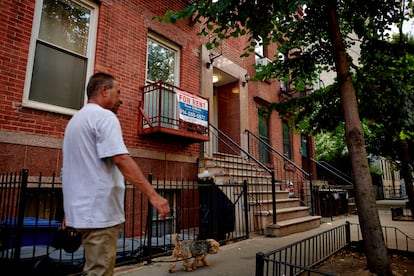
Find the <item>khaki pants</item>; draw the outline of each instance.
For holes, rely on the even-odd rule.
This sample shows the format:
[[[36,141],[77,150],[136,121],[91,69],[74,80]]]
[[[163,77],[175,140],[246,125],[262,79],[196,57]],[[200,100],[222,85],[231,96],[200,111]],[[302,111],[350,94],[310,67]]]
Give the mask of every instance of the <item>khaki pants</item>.
[[[82,235],[82,243],[84,247],[85,253],[84,275],[93,276],[108,276],[113,275],[113,271],[115,266],[117,246],[118,225],[113,227],[100,229],[77,229]]]

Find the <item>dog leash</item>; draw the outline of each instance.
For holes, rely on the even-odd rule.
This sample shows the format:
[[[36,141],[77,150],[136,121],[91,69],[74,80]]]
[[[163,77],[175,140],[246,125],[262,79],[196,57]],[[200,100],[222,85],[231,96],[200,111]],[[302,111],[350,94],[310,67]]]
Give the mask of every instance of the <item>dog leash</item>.
[[[190,259],[193,257],[188,257],[186,258],[177,259],[163,260],[156,260],[159,258],[155,259],[152,259],[151,262],[153,263],[157,263],[172,262],[177,262]]]

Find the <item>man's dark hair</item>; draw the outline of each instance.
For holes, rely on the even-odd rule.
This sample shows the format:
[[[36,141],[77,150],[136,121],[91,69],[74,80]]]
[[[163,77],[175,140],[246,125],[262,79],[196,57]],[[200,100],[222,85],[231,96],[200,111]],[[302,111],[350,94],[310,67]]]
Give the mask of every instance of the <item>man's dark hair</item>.
[[[96,94],[102,86],[106,86],[109,88],[113,88],[113,86],[115,78],[111,75],[106,73],[100,72],[93,75],[92,75],[88,83],[87,88],[87,94],[88,98],[90,98],[96,95]]]

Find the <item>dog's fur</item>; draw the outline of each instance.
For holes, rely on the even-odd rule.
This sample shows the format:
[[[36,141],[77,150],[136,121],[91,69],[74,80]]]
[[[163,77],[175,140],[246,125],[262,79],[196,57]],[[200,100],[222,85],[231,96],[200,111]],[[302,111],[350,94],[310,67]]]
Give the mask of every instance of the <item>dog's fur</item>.
[[[174,272],[175,267],[178,260],[183,260],[183,267],[185,271],[191,271],[196,270],[200,261],[206,266],[210,265],[209,264],[206,259],[206,254],[214,254],[218,253],[220,245],[218,242],[213,239],[201,240],[200,241],[194,240],[187,240],[179,241],[178,235],[176,233],[173,237],[173,243],[175,247],[172,254],[172,257],[175,258],[175,261],[171,262],[169,268],[169,272]],[[190,267],[190,258],[194,258],[194,259]]]

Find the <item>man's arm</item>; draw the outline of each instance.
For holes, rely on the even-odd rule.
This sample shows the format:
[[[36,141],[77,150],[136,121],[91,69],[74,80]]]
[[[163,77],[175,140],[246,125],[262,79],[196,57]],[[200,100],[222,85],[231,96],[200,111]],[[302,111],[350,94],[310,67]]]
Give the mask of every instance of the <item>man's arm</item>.
[[[136,187],[143,193],[148,197],[151,203],[158,211],[163,220],[170,211],[170,208],[167,199],[158,194],[152,186],[145,177],[141,170],[135,161],[127,154],[121,154],[112,157],[113,161],[119,169],[125,178]]]

